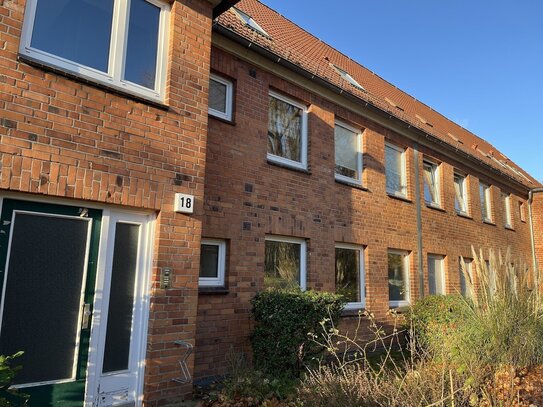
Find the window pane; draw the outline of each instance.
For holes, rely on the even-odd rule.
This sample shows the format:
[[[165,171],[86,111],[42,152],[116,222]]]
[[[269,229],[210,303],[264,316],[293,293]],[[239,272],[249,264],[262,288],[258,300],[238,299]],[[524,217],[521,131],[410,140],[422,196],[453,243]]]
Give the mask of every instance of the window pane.
[[[158,45],[159,23],[161,9],[144,0],[130,0],[130,8],[128,34],[126,57],[124,79],[129,81],[151,89],[155,89]]]
[[[219,246],[215,245],[201,244],[200,267],[200,277],[211,278],[218,278],[219,254]]]
[[[299,108],[269,95],[269,104],[268,149],[268,153],[291,160],[301,162],[302,158],[302,117],[303,111]]]
[[[388,278],[389,300],[394,301],[408,300],[407,294],[406,279],[404,261],[404,255],[395,253],[388,253]]]
[[[13,228],[3,312],[0,342],[0,354],[9,355],[23,349],[24,355],[16,361],[25,367],[15,378],[14,384],[31,383],[72,378],[76,351],[76,345],[79,328],[78,324],[81,307],[81,297],[86,258],[87,237],[89,224],[87,220],[18,213],[15,217]]]
[[[403,177],[402,174],[402,167],[401,152],[389,146],[385,146],[385,160],[386,182],[386,188],[388,192],[395,192],[403,194],[404,192],[404,187],[402,184]]]
[[[464,213],[467,212],[464,189],[464,184],[465,180],[462,176],[455,174],[454,177],[455,199],[455,211]]]
[[[359,164],[359,146],[358,148],[359,135],[341,126],[335,125],[335,167],[336,174],[342,175],[351,178],[356,179],[360,179],[358,166]]]
[[[429,256],[428,259],[428,278],[429,294],[444,294],[443,260],[441,257]]]
[[[438,203],[437,184],[436,176],[437,168],[435,165],[424,163],[423,167],[424,181],[424,191],[425,201],[428,203]]]
[[[272,241],[265,241],[265,287],[277,287],[281,288],[298,287],[300,284],[300,257],[301,245],[296,243]]]
[[[459,262],[460,284],[460,294],[466,297],[470,297],[471,294],[468,283],[466,280],[466,277],[462,269],[462,260],[460,257]],[[471,265],[471,260],[466,259],[464,263],[465,269],[471,280],[472,276]]]
[[[32,47],[66,59],[104,72],[108,72],[108,66],[113,9],[113,0],[39,0],[37,5],[31,42]]]
[[[226,113],[227,86],[226,85],[212,79],[210,80],[209,99],[209,108],[221,112]]]
[[[335,250],[335,257],[336,263],[335,267],[336,279],[336,293],[344,296],[347,302],[361,302],[360,287],[360,251],[355,249],[337,248]]]
[[[135,281],[137,268],[139,230],[140,226],[133,224],[117,223],[116,225],[109,305],[108,310],[107,330],[104,354],[103,373],[128,369],[133,312],[135,289]]]
[[[488,200],[487,193],[488,187],[484,185],[480,185],[480,194],[481,208],[482,216],[483,220],[488,220],[490,219],[488,207]]]

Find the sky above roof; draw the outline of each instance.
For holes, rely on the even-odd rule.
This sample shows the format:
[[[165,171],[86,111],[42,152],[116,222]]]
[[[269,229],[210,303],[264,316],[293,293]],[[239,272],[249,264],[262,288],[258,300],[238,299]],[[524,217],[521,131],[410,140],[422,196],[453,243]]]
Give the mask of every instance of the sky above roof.
[[[448,1],[424,0],[339,0],[332,2],[321,0],[261,0],[268,6],[401,89],[492,144],[538,180],[543,180],[543,2],[536,0],[507,1],[503,0],[452,0]]]

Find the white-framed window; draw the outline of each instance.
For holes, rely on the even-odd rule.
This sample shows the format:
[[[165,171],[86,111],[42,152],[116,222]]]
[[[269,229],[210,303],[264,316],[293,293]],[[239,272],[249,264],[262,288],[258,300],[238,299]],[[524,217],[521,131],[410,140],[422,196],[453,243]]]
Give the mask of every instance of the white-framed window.
[[[467,215],[468,213],[468,202],[467,183],[466,176],[457,172],[454,172],[454,179],[455,201],[455,210],[457,213]]]
[[[360,309],[365,307],[365,282],[364,259],[364,247],[351,244],[337,243],[335,247],[335,273],[336,293],[342,295],[347,302],[345,309]]]
[[[423,161],[424,190],[424,197],[427,205],[440,207],[440,197],[439,180],[438,165],[432,162],[428,161]]]
[[[149,0],[28,0],[27,2],[19,53],[43,63],[66,71],[74,75],[147,98],[162,102],[164,98],[166,76],[169,10],[170,6],[167,1]]]
[[[491,206],[491,195],[490,186],[487,185],[480,182],[479,186],[480,198],[481,207],[482,221],[492,223]]]
[[[408,305],[410,301],[409,276],[409,257],[408,252],[396,250],[388,250],[388,278],[389,300],[389,305],[392,307],[399,307]]]
[[[259,33],[267,37],[270,37],[268,33],[249,15],[246,13],[235,7],[230,8],[234,11],[234,12],[243,23],[247,26]]]
[[[385,162],[386,184],[386,190],[388,194],[399,196],[405,198],[407,197],[405,154],[405,149],[385,142]]]
[[[428,266],[428,286],[430,295],[434,295],[438,294],[445,295],[446,293],[445,279],[444,256],[441,255],[429,254],[427,258]]]
[[[224,287],[225,283],[226,244],[225,240],[213,239],[202,239],[201,242],[200,263],[199,286],[213,286]]]
[[[473,278],[472,261],[474,260],[467,258],[463,258],[463,263],[465,272],[467,273],[469,278],[471,282],[471,290],[470,288],[470,284],[467,283],[466,278],[462,266],[462,257],[459,257],[459,272],[460,290],[460,294],[465,297],[469,298],[473,296],[473,292],[472,292],[474,284]]]
[[[268,160],[289,166],[307,170],[307,107],[302,104],[270,90],[269,97],[269,113],[268,130],[267,153]]]
[[[487,289],[489,290],[490,295],[494,295],[495,294],[497,290],[496,273],[495,269],[493,268],[489,260],[485,260],[485,265],[488,272],[488,285]]]
[[[519,201],[519,209],[520,219],[522,222],[526,222],[526,216],[525,207],[525,203],[521,201],[520,203]]]
[[[214,74],[210,74],[209,96],[208,113],[213,116],[229,121],[232,121],[233,103],[233,83],[229,80]]]
[[[346,71],[333,64],[330,65],[339,73],[339,74],[342,78],[354,87],[362,91],[366,90]]]
[[[299,287],[304,291],[306,288],[306,241],[303,239],[283,236],[269,235],[265,239],[265,270],[264,283],[265,287],[286,288]]]
[[[512,219],[511,202],[511,198],[508,194],[502,193],[501,196],[502,196],[503,206],[504,227],[511,229],[513,226]]]
[[[362,138],[360,130],[336,120],[335,127],[335,177],[336,179],[352,183],[361,184],[362,182]]]

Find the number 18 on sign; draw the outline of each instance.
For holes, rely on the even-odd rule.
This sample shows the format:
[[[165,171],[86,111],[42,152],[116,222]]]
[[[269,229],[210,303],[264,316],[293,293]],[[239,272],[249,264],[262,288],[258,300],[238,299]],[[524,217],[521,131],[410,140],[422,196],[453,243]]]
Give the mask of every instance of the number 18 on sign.
[[[186,194],[180,193],[175,193],[175,200],[174,211],[182,213],[194,213],[194,208],[195,200],[193,195]]]

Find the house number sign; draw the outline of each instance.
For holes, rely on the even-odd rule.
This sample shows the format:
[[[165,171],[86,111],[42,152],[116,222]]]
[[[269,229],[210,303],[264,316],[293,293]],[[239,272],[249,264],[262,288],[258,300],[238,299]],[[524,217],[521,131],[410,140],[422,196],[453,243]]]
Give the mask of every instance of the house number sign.
[[[176,193],[175,198],[174,211],[181,213],[194,213],[194,208],[195,200],[193,195],[186,194],[180,193]]]

